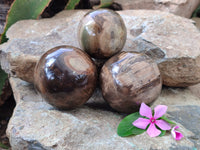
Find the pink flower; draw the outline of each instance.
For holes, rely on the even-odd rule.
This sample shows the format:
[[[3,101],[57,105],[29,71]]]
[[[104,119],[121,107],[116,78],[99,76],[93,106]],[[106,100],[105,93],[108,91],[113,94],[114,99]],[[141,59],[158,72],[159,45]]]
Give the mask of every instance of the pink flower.
[[[170,130],[171,128],[170,124],[169,124],[165,121],[161,119],[158,118],[162,117],[165,114],[167,110],[167,106],[163,105],[159,105],[154,108],[154,117],[152,114],[151,108],[149,107],[144,103],[142,103],[139,112],[141,116],[144,116],[148,118],[149,119],[143,118],[139,118],[135,121],[132,124],[138,128],[142,129],[146,129],[146,128],[149,124],[149,126],[147,130],[147,134],[148,133],[150,137],[155,137],[161,134],[161,131],[156,128],[156,126],[163,130]]]
[[[176,126],[172,128],[171,133],[175,140],[182,140],[180,139],[184,137],[182,134],[182,133],[179,132],[174,129],[180,128],[178,127],[180,126]]]

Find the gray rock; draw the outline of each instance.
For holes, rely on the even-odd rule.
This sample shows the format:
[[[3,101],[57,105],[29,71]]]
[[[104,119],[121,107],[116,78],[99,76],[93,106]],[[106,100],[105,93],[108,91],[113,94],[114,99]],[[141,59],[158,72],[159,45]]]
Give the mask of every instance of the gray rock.
[[[177,106],[177,110],[169,113],[172,117],[170,117],[183,125],[183,126],[194,133],[196,134],[188,138],[195,143],[195,147],[200,147],[200,117],[200,106],[190,105],[188,106]],[[187,118],[187,121],[185,121],[185,118]],[[191,113],[192,112],[194,113]]]
[[[124,11],[119,11],[119,13],[124,19],[127,29],[128,34],[126,43],[123,50],[126,51],[136,51],[143,52],[147,54],[157,61],[163,80],[163,84],[168,86],[183,87],[192,85],[200,82],[200,32],[193,24],[194,22],[188,19],[176,16],[165,12],[146,10],[128,10]],[[53,47],[66,44],[79,47],[77,35],[77,29],[80,20],[87,11],[83,11],[64,11],[49,19],[19,21],[8,30],[7,35],[9,39],[7,43],[0,45],[1,55],[1,64],[4,70],[12,75],[20,78],[29,82],[33,82],[33,72],[36,62],[42,54]]]
[[[197,8],[200,3],[200,1],[198,0],[133,0],[114,0],[114,2],[120,5],[121,5],[122,9],[126,10],[127,9],[144,9],[157,10],[169,12],[174,14],[177,15],[184,17],[190,18],[194,10]]]
[[[200,18],[196,17],[195,17],[191,19],[195,21],[195,24],[200,31]]]
[[[189,88],[191,92],[195,95],[200,98],[200,84],[195,84],[197,85],[190,86]]]
[[[150,138],[145,132],[141,135],[122,138],[118,136],[116,132],[118,124],[125,115],[112,111],[108,105],[104,102],[102,97],[98,90],[84,106],[70,111],[60,111],[47,104],[34,90],[33,85],[16,78],[10,78],[10,82],[12,86],[17,104],[12,117],[8,125],[7,132],[7,136],[8,136],[13,150],[31,149],[46,150],[59,150],[63,149],[70,150],[109,150],[116,149],[114,150],[131,149],[153,149],[160,150],[164,149],[169,150],[174,149],[179,150],[186,149],[190,150],[195,149],[200,149],[199,141],[200,141],[199,133],[200,123],[199,125],[200,116],[198,110],[200,106],[200,99],[193,95],[189,89],[164,88],[160,96],[152,107],[154,107],[159,104],[164,104],[168,106],[167,116],[174,121],[180,126],[180,131],[184,134],[184,138],[180,141],[176,142],[169,133],[162,137]]]

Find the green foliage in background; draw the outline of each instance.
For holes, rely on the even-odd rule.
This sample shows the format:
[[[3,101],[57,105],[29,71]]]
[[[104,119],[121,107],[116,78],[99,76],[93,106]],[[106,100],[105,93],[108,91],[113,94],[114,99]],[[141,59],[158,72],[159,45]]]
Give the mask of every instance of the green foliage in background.
[[[92,7],[95,9],[104,8],[105,8],[109,7],[113,2],[113,0],[100,0],[100,5]],[[70,10],[75,8],[80,2],[80,0],[69,0],[65,8],[65,9]]]
[[[9,148],[5,145],[1,143],[0,142],[0,147],[4,149],[8,149]]]
[[[193,12],[192,17],[197,17],[197,14],[200,14],[200,4],[197,9]]]
[[[92,7],[95,9],[104,8],[110,7],[108,6],[112,5],[113,1],[114,0],[100,0],[100,5]]]
[[[70,10],[74,9],[78,4],[79,4],[80,0],[69,0],[67,4],[65,9]]]
[[[15,0],[12,4],[10,9],[8,13],[5,27],[4,31],[1,37],[1,43],[3,43],[7,41],[8,39],[6,37],[6,33],[9,27],[15,23],[20,20],[29,19],[37,19],[39,16],[49,4],[51,0]]]

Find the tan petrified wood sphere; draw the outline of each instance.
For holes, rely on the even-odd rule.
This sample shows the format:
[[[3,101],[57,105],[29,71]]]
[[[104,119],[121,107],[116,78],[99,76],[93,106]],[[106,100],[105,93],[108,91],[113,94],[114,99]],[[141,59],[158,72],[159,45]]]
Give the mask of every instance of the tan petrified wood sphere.
[[[147,104],[151,104],[159,95],[161,91],[162,83],[160,73],[156,63],[152,59],[146,55],[132,52],[122,52],[112,57],[106,62],[102,68],[100,76],[101,85],[102,93],[104,98],[109,104],[112,108],[120,112],[131,113],[137,111],[141,103],[144,102]]]
[[[83,51],[77,48],[70,46],[60,46],[52,49],[46,52],[40,59],[35,68],[34,77],[34,82],[35,86],[40,93],[47,102],[56,107],[62,109],[71,109],[79,106],[85,103],[91,96],[96,86],[97,74],[96,68],[89,56]]]
[[[119,14],[112,10],[104,9],[100,9],[98,10],[94,10],[87,13],[81,20],[79,26],[78,34],[78,38],[80,45],[82,48],[84,50],[91,56],[95,58],[106,58],[110,57],[120,51],[121,51],[125,43],[127,34],[126,28],[123,20]]]

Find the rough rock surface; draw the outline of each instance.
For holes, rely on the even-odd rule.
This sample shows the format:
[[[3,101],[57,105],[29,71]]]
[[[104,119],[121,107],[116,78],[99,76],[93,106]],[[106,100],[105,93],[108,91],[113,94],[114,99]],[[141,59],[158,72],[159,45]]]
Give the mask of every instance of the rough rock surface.
[[[193,94],[200,98],[200,84],[195,84],[197,85],[190,86],[189,88]]]
[[[124,11],[118,11],[124,20],[127,28],[127,40],[123,50],[128,51],[138,51],[146,53],[157,61],[162,75],[164,84],[170,86],[180,86],[180,87],[192,85],[200,82],[200,32],[193,24],[194,22],[188,19],[176,16],[165,12],[146,10],[128,10]],[[7,43],[0,45],[1,55],[1,65],[6,71],[26,81],[33,82],[33,70],[36,62],[42,54],[53,47],[66,44],[79,47],[77,35],[77,30],[80,20],[87,11],[63,11],[51,19],[33,20],[20,21],[14,25],[8,30],[7,35],[9,39]]]
[[[14,113],[8,125],[7,133],[13,150],[31,149],[46,150],[58,150],[62,149],[71,150],[89,150],[100,149],[109,150],[113,149],[118,150],[127,149],[155,149],[159,150],[164,149],[174,149],[179,150],[186,149],[191,150],[195,149],[200,149],[200,104],[200,99],[193,95],[189,89],[164,88],[160,96],[152,107],[159,104],[164,104],[168,106],[167,116],[174,121],[180,126],[180,132],[184,133],[184,138],[180,141],[175,141],[169,133],[162,137],[150,138],[145,132],[141,135],[122,138],[116,134],[116,130],[119,123],[125,115],[112,111],[109,107],[103,100],[98,90],[96,92],[86,105],[70,111],[59,111],[48,104],[38,95],[34,89],[33,85],[16,78],[11,78],[10,82],[14,91],[14,95],[17,103]]]
[[[196,17],[195,17],[191,19],[195,21],[195,24],[200,31],[200,18]]]
[[[198,0],[114,0],[114,2],[121,5],[122,9],[142,9],[159,10],[169,12],[174,14],[177,15],[184,17],[190,18],[193,12],[197,7],[200,3],[200,1]]]

